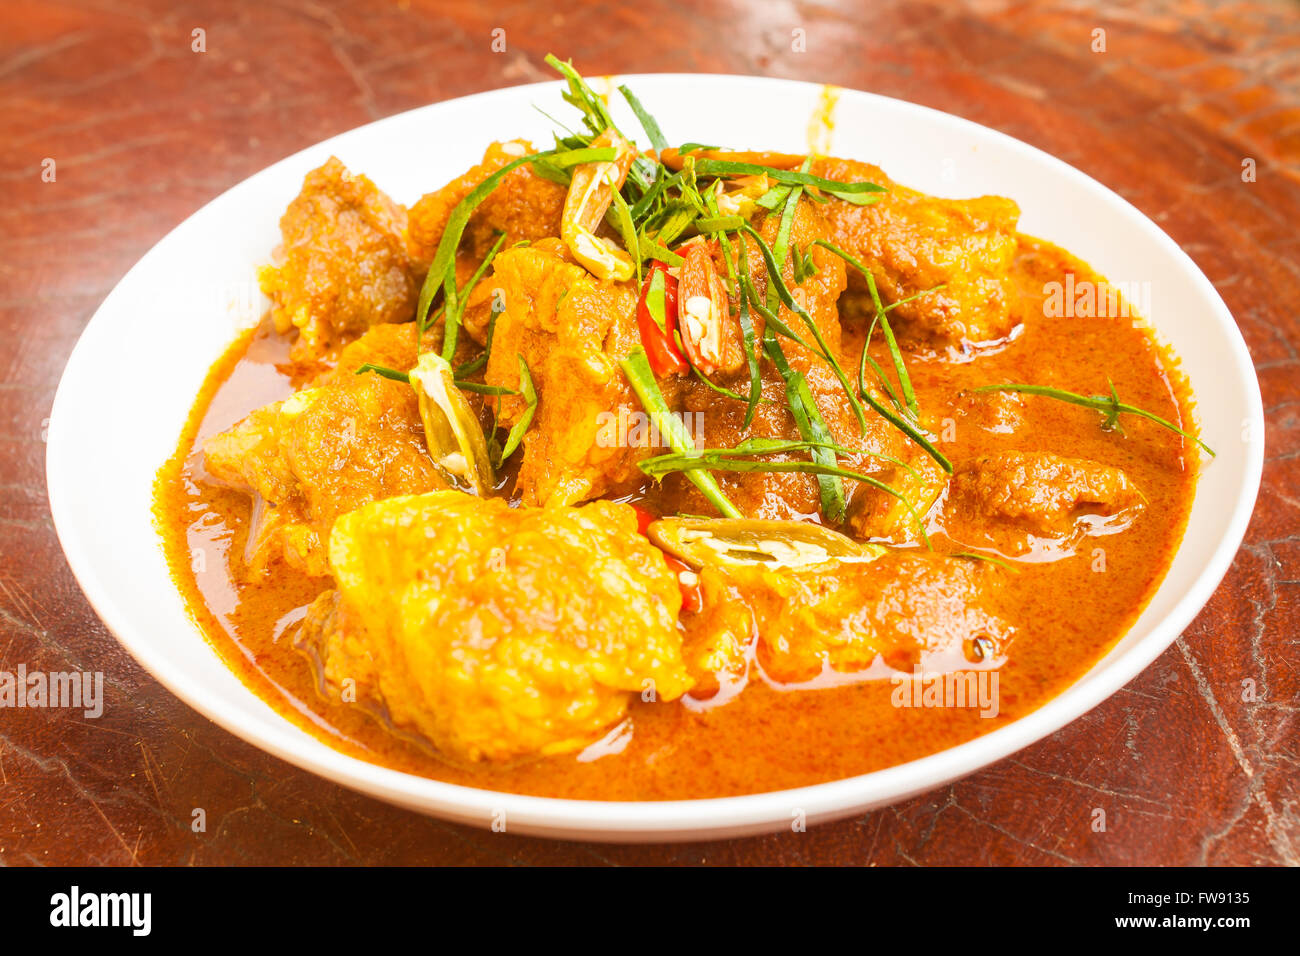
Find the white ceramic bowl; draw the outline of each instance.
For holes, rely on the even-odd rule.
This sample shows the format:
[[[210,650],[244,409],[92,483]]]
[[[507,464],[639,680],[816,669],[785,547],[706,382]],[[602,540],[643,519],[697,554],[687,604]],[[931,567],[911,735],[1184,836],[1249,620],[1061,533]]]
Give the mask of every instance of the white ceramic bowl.
[[[241,328],[253,322],[265,306],[252,277],[278,240],[278,218],[308,171],[333,154],[407,204],[476,163],[488,141],[524,135],[548,143],[552,126],[532,106],[567,117],[555,83],[480,94],[407,112],[337,136],[265,169],[202,208],[151,249],[109,295],[83,332],[58,389],[49,429],[47,472],[53,518],[67,559],[92,605],[126,648],[166,687],[213,721],[264,750],[345,786],[441,818],[485,826],[502,810],[511,832],[597,840],[659,840],[737,836],[788,827],[796,808],[812,823],[850,816],[950,782],[1043,738],[1099,703],[1139,673],[1174,640],[1214,592],[1242,539],[1258,490],[1263,458],[1263,414],[1257,380],[1238,328],[1213,286],[1174,242],[1130,204],[1076,169],[1024,143],[950,115],[867,93],[843,91],[834,114],[833,154],[871,160],[908,185],[942,195],[1000,194],[1020,202],[1022,231],[1059,243],[1113,280],[1150,282],[1149,320],[1177,354],[1196,394],[1203,436],[1220,454],[1203,470],[1185,539],[1164,582],[1130,633],[1071,688],[1036,711],[986,736],[916,761],[845,780],[795,790],[739,797],[673,802],[593,802],[530,797],[451,785],[390,770],[343,755],[288,723],[240,683],[201,636],[171,582],[151,516],[151,487],[157,468],[172,452],[204,374]],[[802,152],[823,88],[798,82],[732,76],[650,75],[624,77],[672,140]],[[640,128],[615,94],[615,119],[625,131]]]

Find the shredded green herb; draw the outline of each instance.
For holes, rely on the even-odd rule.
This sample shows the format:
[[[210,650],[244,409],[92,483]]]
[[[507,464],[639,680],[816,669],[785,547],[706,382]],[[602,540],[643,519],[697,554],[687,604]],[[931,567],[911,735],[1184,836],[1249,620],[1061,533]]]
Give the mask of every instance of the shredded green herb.
[[[603,100],[593,91],[569,61],[561,61],[552,54],[548,54],[544,61],[562,75],[567,81],[567,88],[562,94],[563,98],[581,112],[592,137],[598,136],[607,129],[616,127]]]
[[[504,301],[502,295],[494,295],[492,301],[490,315],[486,333],[484,350],[478,357],[465,363],[456,369],[457,378],[465,378],[485,368],[489,361],[492,348],[497,320],[504,311]]]
[[[900,350],[887,316],[888,311],[882,303],[872,274],[858,259],[828,240],[818,239],[814,243],[832,252],[861,273],[866,280],[875,310],[872,329],[879,323],[885,338],[900,386],[907,411],[914,421],[919,419],[919,410],[914,390]],[[869,332],[863,347],[865,352],[869,345],[871,336]]]
[[[560,169],[567,169],[577,165],[595,162],[611,162],[617,158],[618,150],[614,147],[587,147],[553,153],[544,161],[550,165]]]
[[[811,174],[805,171],[791,171],[757,164],[704,158],[697,160],[696,167],[697,175],[722,177],[742,175],[765,175],[775,182],[784,184],[816,187],[838,198],[857,204],[865,204],[875,201],[876,196],[867,196],[887,191],[883,186],[867,181],[848,182],[829,179]]]
[[[642,275],[640,249],[638,235],[630,213],[630,209],[621,194],[615,191],[607,218],[612,218],[614,226],[619,232],[629,256],[635,265],[636,287],[640,287]]]
[[[480,203],[494,191],[504,177],[520,166],[539,158],[552,155],[554,150],[527,155],[514,160],[497,170],[476,187],[454,208],[445,228],[421,289],[416,315],[421,341],[428,327],[428,312],[440,288],[449,301],[456,297],[455,276],[455,261],[456,253],[469,219]],[[446,354],[446,336],[450,335],[453,352],[455,340],[454,333],[445,333],[444,346],[444,358]]]
[[[664,271],[655,268],[652,272],[646,295],[646,306],[649,314],[661,333],[667,334],[666,291],[666,283]]]
[[[748,260],[742,247],[737,253],[738,275],[735,282],[738,300],[738,319],[742,332],[742,341],[749,377],[749,390],[748,401],[743,427],[747,430],[751,425],[759,402],[763,400],[761,396],[761,375],[758,360],[756,335],[750,309],[750,298],[748,290],[750,286]],[[732,254],[729,239],[723,234],[721,239],[730,274]]]
[[[829,477],[853,480],[881,490],[900,501],[913,519],[924,542],[930,547],[929,537],[921,518],[908,498],[900,491],[870,475],[817,461],[779,461],[745,460],[755,455],[768,454],[786,450],[758,446],[757,450],[743,451],[739,449],[700,449],[687,454],[669,454],[646,459],[638,463],[640,470],[648,476],[660,480],[665,474],[683,472],[689,476],[700,469],[750,473],[803,473],[816,475],[820,478]],[[820,444],[803,442],[794,444],[801,446]]]
[[[900,467],[919,478],[916,472],[905,462],[894,456],[865,449],[853,448],[833,443],[825,443],[761,437],[750,437],[741,441],[730,452],[745,455],[787,453],[807,450],[813,447],[826,447],[843,456],[863,455],[885,461]]]
[[[691,364],[690,368],[695,377],[710,389],[715,392],[727,398],[742,402],[749,403],[749,398],[725,387],[717,384],[711,380],[695,366]],[[764,402],[768,401],[760,397],[759,402]]]
[[[496,466],[500,468],[506,459],[510,457],[519,446],[535,415],[538,402],[538,396],[528,366],[522,355],[517,355],[522,393],[527,403],[525,411],[510,430],[505,446],[501,450]]]
[[[955,552],[948,553],[950,557],[969,559],[988,562],[1003,568],[1009,571],[1015,570],[1008,562],[1000,558],[985,553],[969,551]]]
[[[628,87],[620,85],[619,89],[643,128],[651,142],[652,146],[656,151],[661,152],[668,149],[668,144],[656,120],[646,111],[641,103]]]
[[[763,344],[765,352],[776,367],[784,382],[788,406],[797,428],[804,440],[816,444],[810,451],[813,462],[824,468],[835,468],[837,461],[834,453],[828,446],[833,445],[833,437],[825,423],[802,373],[790,366],[774,333],[770,329],[765,331]],[[841,477],[831,472],[820,472],[818,476],[821,510],[826,519],[837,524],[846,517],[846,505]]]
[[[373,373],[388,379],[409,384],[410,380],[409,373],[401,372],[397,370],[372,363],[364,363],[356,369],[354,374]]]
[[[838,359],[829,348],[820,329],[812,318],[793,296],[782,275],[780,266],[771,249],[759,233],[747,222],[743,227],[743,232],[753,238],[758,245],[767,267],[770,286],[775,288],[778,296],[787,309],[800,317],[812,333],[818,345],[818,350],[834,372],[848,398],[862,434],[866,433],[866,419],[861,405]]]
[[[1064,390],[1046,386],[1025,384],[1009,384],[984,386],[973,390],[977,392],[992,391],[1010,391],[1047,397],[1071,404],[1094,409],[1103,414],[1102,429],[1124,433],[1118,419],[1121,414],[1134,415],[1151,421],[1197,444],[1211,456],[1216,457],[1214,450],[1199,438],[1151,412],[1120,401],[1113,382],[1109,382],[1110,395],[1085,396]]]
[[[915,425],[893,411],[864,389],[860,396],[867,402],[869,406],[929,454],[947,474],[951,475],[954,470],[952,463],[943,453],[939,451],[924,433]]]
[[[502,386],[498,386],[459,380],[454,380],[454,384],[463,391],[467,391],[482,394],[495,396],[520,394],[518,391]]]
[[[694,224],[696,229],[701,233],[715,233],[725,231],[738,231],[747,220],[739,216],[720,216],[697,219]]]
[[[643,347],[637,346],[619,363],[651,420],[676,452],[683,455],[692,455],[696,453],[693,441],[680,420],[669,408],[660,390]],[[725,495],[711,474],[706,471],[692,470],[685,475],[717,509],[725,517],[738,518],[744,516]]]
[[[501,232],[487,254],[463,289],[456,292],[455,296],[447,299],[448,307],[445,314],[444,329],[443,358],[450,362],[455,353],[459,329],[463,322],[464,314],[471,293],[500,249],[505,239],[505,233]]]
[[[769,211],[774,211],[784,203],[792,187],[784,185],[778,185],[771,188],[755,201],[757,205]]]

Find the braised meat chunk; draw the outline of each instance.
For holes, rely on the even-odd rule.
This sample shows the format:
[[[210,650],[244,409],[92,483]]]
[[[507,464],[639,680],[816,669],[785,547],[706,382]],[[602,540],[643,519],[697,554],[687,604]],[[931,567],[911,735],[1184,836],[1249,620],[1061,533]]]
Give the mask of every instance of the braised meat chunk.
[[[952,480],[943,518],[947,535],[971,547],[989,547],[1014,557],[1032,552],[1036,538],[1067,544],[1077,537],[1125,528],[1142,508],[1142,495],[1121,469],[1086,460],[1067,458],[1047,453],[1007,452],[960,464]]]
[[[686,621],[685,657],[701,695],[733,684],[747,672],[751,652],[767,679],[780,684],[803,683],[827,674],[857,674],[878,663],[891,670],[950,668],[999,656],[1014,632],[994,608],[993,600],[1001,588],[1003,570],[992,563],[928,552],[907,552],[859,542],[825,527],[797,521],[666,517],[650,524],[646,532],[654,543],[698,573],[704,607]]]
[[[498,233],[505,233],[505,246],[560,235],[560,221],[566,194],[565,187],[537,176],[528,163],[510,171],[473,212],[466,227],[461,249],[480,262],[495,241]],[[511,162],[536,151],[525,139],[493,143],[486,150],[482,162],[437,191],[425,195],[410,209],[410,252],[422,269],[428,269],[454,208],[487,178]]]
[[[583,507],[517,508],[453,491],[393,499],[368,505],[338,520],[331,539],[330,557],[339,592],[317,599],[298,641],[317,663],[324,693],[337,699],[347,679],[354,681],[358,700],[398,732],[432,746],[443,757],[463,763],[515,761],[582,748],[624,717],[632,695],[671,702],[689,688],[677,624],[681,600],[678,584],[660,552],[637,533],[637,519],[631,507],[602,501]]]
[[[761,589],[750,591],[758,622],[758,659],[769,678],[786,684],[808,681],[825,671],[849,673],[866,669],[879,657],[890,669],[907,672],[917,668],[933,669],[962,659],[967,645],[978,641],[989,657],[998,656],[1009,642],[1013,632],[989,608],[991,593],[995,590],[1000,570],[986,563],[931,554],[888,552],[871,562],[840,564],[830,571],[760,572]]]
[[[900,335],[922,347],[959,356],[979,346],[1005,339],[1018,323],[1012,309],[1011,267],[1017,251],[1018,205],[1008,198],[989,196],[957,201],[935,197],[893,183],[878,167],[850,160],[820,159],[813,163],[813,171],[825,177],[847,181],[867,180],[889,188],[869,205],[855,205],[831,198],[823,212],[834,242],[859,259],[872,273],[884,304],[900,303],[890,316],[896,316]],[[865,280],[855,272],[850,278],[855,289],[865,289]]]
[[[846,675],[865,671],[878,662],[893,671],[938,670],[974,660],[993,659],[1003,654],[1015,631],[992,609],[990,597],[998,590],[1000,570],[991,564],[933,554],[887,551],[869,559],[831,562],[801,567],[705,567],[700,575],[706,600],[704,612],[689,620],[685,652],[700,693],[732,684],[746,670],[750,644],[765,677],[779,684],[801,684],[825,675]]]
[[[249,492],[257,502],[244,560],[254,577],[265,574],[271,561],[280,556],[291,566],[315,577],[329,574],[326,547],[331,526],[340,515],[369,502],[392,496],[447,488],[448,482],[427,454],[415,391],[408,385],[371,374],[357,375],[353,371],[365,360],[403,368],[415,364],[415,330],[413,325],[376,327],[343,352],[340,368],[290,397],[257,410],[229,430],[208,440],[204,448],[205,465],[212,476],[227,485]]]
[[[848,527],[859,538],[899,544],[915,541],[921,538],[920,529],[928,526],[927,516],[948,485],[949,476],[927,452],[915,445],[901,450],[900,464],[887,465],[878,472],[879,480],[897,494],[892,494],[876,486],[862,487],[853,498]]]
[[[407,212],[382,193],[366,176],[351,174],[337,158],[333,158],[306,176],[302,191],[281,218],[282,242],[273,256],[274,264],[263,268],[259,278],[263,290],[272,300],[272,317],[279,332],[299,331],[292,355],[297,360],[314,360],[379,324],[408,321],[414,314],[419,288],[416,268],[406,249]]]
[[[549,239],[527,246],[505,250],[496,258],[489,286],[499,292],[505,309],[498,318],[485,378],[489,385],[521,391],[520,356],[526,362],[538,396],[535,415],[525,438],[516,489],[526,505],[572,504],[596,497],[639,475],[634,463],[654,450],[637,442],[631,426],[645,416],[618,362],[640,343],[634,317],[637,296],[631,284],[597,280],[571,259],[559,239]],[[528,404],[523,395],[507,395],[500,402],[500,425],[510,428],[527,412]]]

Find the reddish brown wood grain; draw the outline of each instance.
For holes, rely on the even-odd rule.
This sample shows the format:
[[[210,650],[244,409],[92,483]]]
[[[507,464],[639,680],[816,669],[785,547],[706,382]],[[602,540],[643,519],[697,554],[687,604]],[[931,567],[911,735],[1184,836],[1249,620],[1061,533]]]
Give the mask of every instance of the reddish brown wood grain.
[[[1300,14],[1287,3],[1146,2],[1091,15],[1072,3],[735,3],[536,4],[313,2],[97,2],[6,5],[0,12],[0,609],[0,668],[104,670],[108,682],[106,714],[94,722],[65,711],[0,710],[0,861],[7,863],[1034,863],[1299,863],[1300,536],[1300,239]],[[1239,322],[1259,369],[1269,427],[1264,487],[1245,543],[1219,592],[1175,646],[1123,691],[1056,735],[958,784],[849,822],[758,839],[695,845],[616,847],[542,841],[442,824],[359,796],[292,768],[219,730],[162,689],[123,652],[86,603],[58,548],[45,499],[43,426],[68,351],[99,302],[138,257],[191,211],[256,170],[320,139],[393,112],[480,90],[549,78],[540,61],[548,50],[574,59],[586,73],[689,71],[755,73],[829,82],[913,100],[998,128],[1062,157],[1122,193],[1177,239],[1218,287]],[[42,159],[57,161],[57,181],[41,182]],[[192,810],[206,810],[207,832],[191,832]],[[491,52],[492,29],[505,29],[506,53]],[[193,29],[206,30],[206,53],[191,51]],[[1259,700],[1242,701],[1242,681],[1256,682]],[[1245,158],[1256,161],[1257,181],[1241,181]],[[1106,832],[1091,830],[1094,809],[1106,810]],[[1093,52],[1093,30],[1106,30],[1106,52]]]

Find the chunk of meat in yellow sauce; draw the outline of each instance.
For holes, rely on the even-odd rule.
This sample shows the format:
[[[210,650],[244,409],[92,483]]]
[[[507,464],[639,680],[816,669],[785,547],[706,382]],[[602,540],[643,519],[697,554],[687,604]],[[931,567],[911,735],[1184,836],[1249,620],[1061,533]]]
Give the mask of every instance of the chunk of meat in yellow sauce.
[[[257,504],[245,562],[254,575],[264,574],[271,560],[281,555],[289,565],[315,577],[329,574],[326,545],[332,524],[339,515],[381,498],[446,488],[449,484],[427,455],[415,392],[410,386],[372,374],[354,375],[356,367],[367,361],[404,370],[415,363],[415,326],[409,324],[377,327],[341,352],[339,367],[289,398],[258,409],[231,429],[208,440],[204,447],[205,465],[213,478],[251,493]]]
[[[661,554],[637,532],[637,517],[629,506],[602,501],[580,508],[511,508],[501,499],[481,499],[452,491],[375,502],[338,520],[329,545],[339,596],[317,599],[298,642],[317,661],[324,694],[338,698],[350,677],[358,698],[401,734],[426,742],[446,757],[459,762],[509,762],[582,748],[624,717],[633,693],[671,702],[689,689],[677,623],[681,599],[677,581]]]
[[[705,567],[698,574],[701,607],[699,612],[684,618],[683,657],[692,681],[691,696],[701,699],[711,698],[720,692],[741,689],[747,679],[755,638],[755,622],[744,592],[736,580],[716,567]]]
[[[887,465],[877,474],[878,479],[899,494],[893,494],[874,486],[863,486],[853,498],[848,524],[856,538],[902,544],[921,539],[920,529],[926,526],[927,515],[947,486],[948,476],[937,462],[919,446],[912,445],[902,450],[901,465]]]
[[[956,422],[967,423],[992,434],[1013,434],[1024,422],[1025,401],[1020,394],[1009,391],[983,391],[964,389],[957,392],[948,406]]]
[[[500,291],[505,309],[498,318],[485,377],[486,384],[521,390],[518,356],[525,358],[539,398],[533,422],[525,435],[516,489],[526,505],[573,504],[601,495],[640,475],[634,464],[653,450],[637,446],[632,427],[645,414],[618,362],[641,343],[634,317],[637,296],[632,284],[600,281],[571,260],[559,239],[549,239],[524,247],[503,250],[495,259],[493,276],[483,287]],[[500,399],[500,425],[509,429],[527,410],[525,397],[516,395]]]
[[[945,532],[955,540],[972,547],[990,547],[1013,557],[1033,551],[1034,537],[1063,542],[1099,529],[1093,517],[1121,520],[1131,519],[1142,507],[1142,494],[1121,469],[1089,460],[1068,458],[1048,453],[1006,452],[959,464],[951,482],[943,516]]]
[[[373,325],[407,321],[414,315],[418,294],[417,271],[407,252],[407,213],[364,176],[351,174],[337,158],[333,158],[306,176],[301,193],[292,201],[281,220],[282,243],[273,257],[274,264],[261,269],[259,284],[272,301],[272,317],[278,331],[299,330],[291,355],[297,361],[311,361],[360,335]]]
[[[768,678],[779,683],[804,683],[829,672],[851,674],[869,668],[879,658],[893,670],[936,669],[973,663],[972,642],[980,641],[979,655],[989,660],[1001,654],[1014,632],[991,608],[990,596],[998,590],[999,569],[986,563],[928,553],[889,552],[867,562],[843,562],[805,568],[705,568],[700,575],[705,594],[730,600],[706,601],[704,611],[688,622],[687,659],[693,671],[716,670],[712,683],[702,675],[697,678],[699,690],[726,683],[745,668],[745,636],[757,634],[756,660]]]
[[[812,164],[814,174],[843,181],[872,181],[890,190],[870,205],[857,206],[832,197],[822,210],[834,242],[861,261],[871,271],[884,304],[901,303],[889,315],[902,337],[923,348],[961,354],[980,344],[1002,340],[1012,332],[1017,321],[1012,312],[1013,293],[1010,272],[1017,248],[1018,205],[1012,200],[994,195],[956,201],[932,196],[895,184],[876,166],[851,160],[819,159]],[[852,269],[851,286],[863,291],[866,281]],[[926,293],[908,302],[901,301],[919,293]]]
[[[468,221],[460,249],[479,261],[487,254],[500,232],[505,234],[504,247],[559,235],[561,215],[567,191],[566,187],[537,176],[529,164],[523,164],[505,175],[496,187],[478,206]],[[454,209],[477,186],[508,163],[535,151],[532,144],[523,139],[490,144],[481,163],[440,189],[421,197],[410,210],[410,252],[423,269],[427,270]]]

